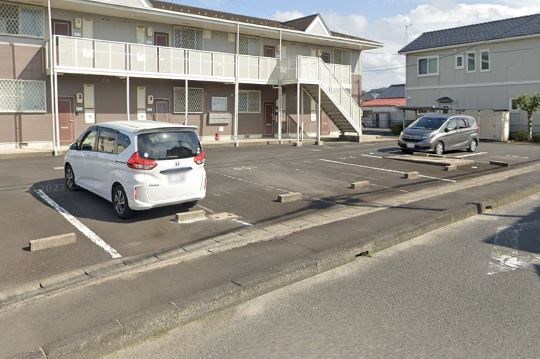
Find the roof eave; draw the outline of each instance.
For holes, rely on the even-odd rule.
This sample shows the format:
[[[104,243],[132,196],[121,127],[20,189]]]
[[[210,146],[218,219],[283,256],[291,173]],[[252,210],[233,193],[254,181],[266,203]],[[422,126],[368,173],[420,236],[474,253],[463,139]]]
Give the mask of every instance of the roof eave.
[[[398,54],[405,55],[433,51],[439,50],[452,49],[458,47],[474,47],[478,45],[490,44],[493,43],[510,41],[517,40],[532,38],[540,37],[540,33],[536,34],[510,37],[494,39],[482,41],[463,43],[451,45],[437,47],[425,48],[407,51],[401,51],[403,50],[398,51]]]

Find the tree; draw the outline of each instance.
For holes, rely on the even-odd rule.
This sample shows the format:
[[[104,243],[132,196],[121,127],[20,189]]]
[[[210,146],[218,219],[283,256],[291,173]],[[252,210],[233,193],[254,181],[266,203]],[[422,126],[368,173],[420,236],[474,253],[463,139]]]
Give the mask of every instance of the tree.
[[[514,104],[520,109],[527,112],[528,118],[528,141],[532,143],[532,135],[533,129],[532,122],[534,113],[540,111],[540,94],[535,95],[531,96],[527,94],[524,94],[514,99]]]

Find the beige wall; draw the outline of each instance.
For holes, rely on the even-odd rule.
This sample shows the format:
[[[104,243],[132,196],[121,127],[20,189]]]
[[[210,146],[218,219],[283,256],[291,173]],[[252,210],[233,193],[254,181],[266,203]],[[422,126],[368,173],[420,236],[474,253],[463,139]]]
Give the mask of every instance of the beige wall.
[[[96,122],[127,119],[126,110],[126,80],[110,77],[67,75],[59,76],[59,96],[74,97],[77,92],[83,92],[84,83],[94,83]],[[197,88],[204,88],[204,113],[190,113],[188,117],[188,124],[198,126],[200,136],[214,136],[222,126],[221,136],[232,136],[232,119],[234,111],[234,86],[230,84],[190,82],[188,87]],[[130,82],[130,111],[132,120],[137,118],[137,86],[146,86],[146,96],[151,95],[156,99],[168,99],[170,108],[169,121],[175,123],[184,123],[185,113],[173,114],[173,87],[184,87],[184,81],[140,79],[133,78]],[[264,128],[264,102],[276,102],[278,91],[271,86],[243,85],[239,89],[261,90],[261,112],[254,114],[239,114],[239,120],[238,131],[239,135],[261,135]],[[211,96],[228,97],[228,111],[231,116],[231,123],[227,125],[223,124],[211,125],[208,121],[208,114],[211,110]],[[84,124],[84,112],[75,114],[75,132],[77,136],[92,124]],[[147,112],[147,119],[153,119],[153,112]],[[153,107],[151,104],[146,107]]]

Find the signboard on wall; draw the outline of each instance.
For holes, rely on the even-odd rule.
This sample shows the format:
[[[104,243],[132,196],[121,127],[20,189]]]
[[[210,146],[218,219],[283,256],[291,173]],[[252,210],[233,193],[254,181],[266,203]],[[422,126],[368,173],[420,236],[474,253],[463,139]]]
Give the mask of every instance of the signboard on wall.
[[[231,114],[229,113],[209,113],[208,120],[209,124],[230,124],[231,120]]]
[[[217,112],[226,112],[227,110],[227,102],[228,98],[226,97],[220,97],[212,96],[211,105],[211,110]]]

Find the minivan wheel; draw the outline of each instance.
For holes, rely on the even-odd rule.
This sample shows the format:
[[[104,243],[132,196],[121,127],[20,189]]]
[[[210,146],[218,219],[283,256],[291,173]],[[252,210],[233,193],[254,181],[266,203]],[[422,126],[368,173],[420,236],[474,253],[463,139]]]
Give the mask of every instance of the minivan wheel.
[[[440,155],[442,155],[444,152],[444,144],[442,142],[438,142],[436,145],[434,150],[435,154]]]
[[[113,187],[112,196],[112,201],[115,212],[118,217],[122,219],[126,219],[130,218],[134,216],[134,212],[129,206],[128,199],[124,190],[122,186],[118,185]]]
[[[472,139],[468,149],[469,152],[476,152],[478,144],[476,139]]]
[[[76,191],[80,189],[80,187],[76,185],[75,180],[75,176],[74,172],[72,168],[68,163],[65,167],[65,182],[66,188],[70,191]]]

